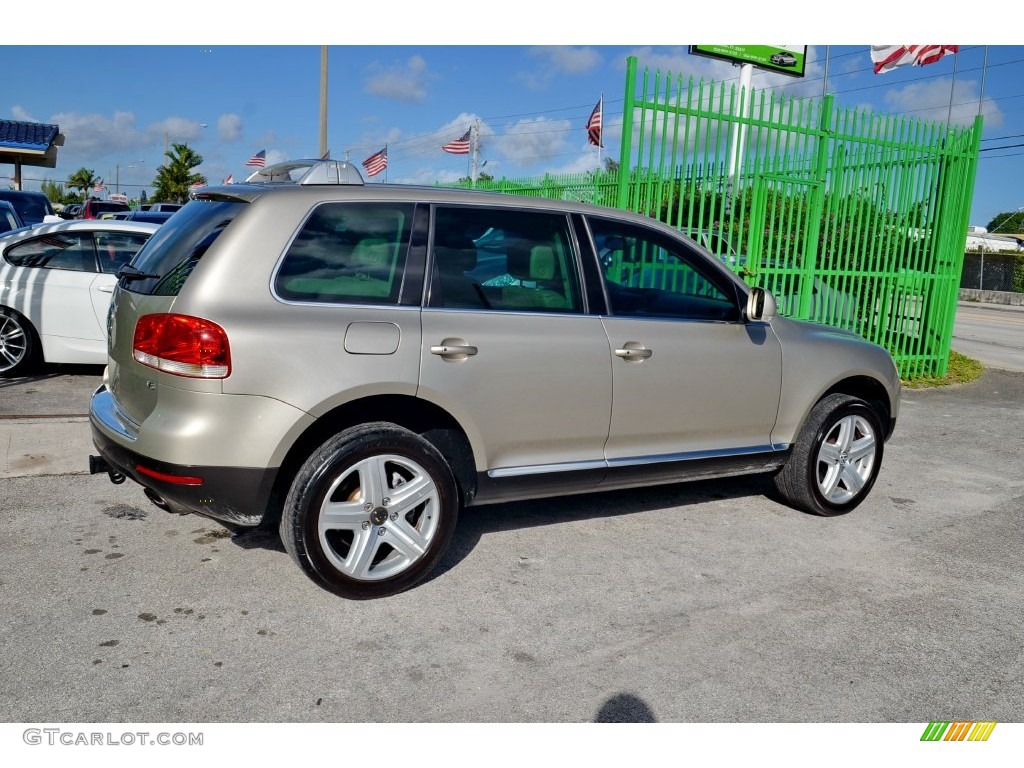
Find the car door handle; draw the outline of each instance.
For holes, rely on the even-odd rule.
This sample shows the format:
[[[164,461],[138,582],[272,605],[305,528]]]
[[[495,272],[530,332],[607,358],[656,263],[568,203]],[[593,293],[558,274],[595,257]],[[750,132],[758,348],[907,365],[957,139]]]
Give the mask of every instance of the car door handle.
[[[464,344],[449,344],[443,343],[439,345],[434,345],[430,347],[431,354],[454,359],[463,359],[466,357],[476,355],[479,349],[475,346]]]
[[[114,289],[114,286],[110,286],[104,285],[97,288],[98,291],[106,293],[112,293]]]
[[[628,361],[638,362],[651,357],[653,353],[651,349],[640,347],[635,347],[628,346],[614,350],[615,355]]]

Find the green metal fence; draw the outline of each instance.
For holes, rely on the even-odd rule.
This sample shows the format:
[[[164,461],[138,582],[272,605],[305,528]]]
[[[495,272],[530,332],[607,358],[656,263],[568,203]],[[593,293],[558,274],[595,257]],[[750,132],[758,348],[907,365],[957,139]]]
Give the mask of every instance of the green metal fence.
[[[834,97],[794,99],[769,91],[706,83],[649,70],[639,73],[636,58],[628,59],[619,172],[480,182],[477,187],[515,194],[588,202],[641,212],[666,222],[699,240],[751,284],[766,287],[775,294],[782,314],[850,329],[889,348],[905,378],[946,374],[982,125],[980,116],[969,129],[836,106]]]

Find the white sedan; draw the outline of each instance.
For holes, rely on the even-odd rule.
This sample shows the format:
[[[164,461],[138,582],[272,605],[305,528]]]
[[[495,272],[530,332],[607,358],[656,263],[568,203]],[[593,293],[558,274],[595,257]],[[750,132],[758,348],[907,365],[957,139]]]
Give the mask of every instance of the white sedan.
[[[33,226],[0,235],[0,376],[20,375],[40,361],[52,363],[105,364],[107,360],[106,319],[118,269],[130,261],[159,225],[150,223],[104,220],[76,220]]]

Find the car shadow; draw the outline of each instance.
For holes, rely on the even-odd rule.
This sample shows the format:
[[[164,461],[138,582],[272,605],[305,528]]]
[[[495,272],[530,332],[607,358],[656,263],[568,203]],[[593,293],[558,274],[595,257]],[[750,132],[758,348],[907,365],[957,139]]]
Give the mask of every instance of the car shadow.
[[[432,581],[454,568],[471,553],[485,535],[522,529],[638,514],[658,509],[696,505],[712,501],[761,496],[776,499],[769,474],[730,478],[726,484],[721,479],[697,481],[615,491],[596,492],[565,497],[555,497],[466,508],[462,511],[451,542],[441,561],[427,576],[422,583]],[[285,553],[276,525],[272,528],[236,529],[231,533],[231,543],[243,549],[265,549]]]
[[[711,501],[756,496],[766,496],[773,490],[769,474],[731,478],[725,484],[721,479],[697,481],[615,491],[603,491],[567,497],[555,497],[466,508],[462,513],[449,548],[439,564],[426,578],[425,582],[439,577],[456,566],[472,552],[483,536],[494,533],[637,514],[660,509],[701,504]]]
[[[32,373],[26,375],[9,377],[0,377],[0,389],[34,383],[60,378],[66,376],[90,376],[101,378],[103,374],[104,365],[70,364],[42,364]]]

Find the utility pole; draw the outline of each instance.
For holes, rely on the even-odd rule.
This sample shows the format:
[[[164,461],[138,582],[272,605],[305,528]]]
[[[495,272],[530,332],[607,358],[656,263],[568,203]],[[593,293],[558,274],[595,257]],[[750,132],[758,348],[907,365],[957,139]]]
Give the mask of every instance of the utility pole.
[[[324,158],[328,151],[327,140],[328,88],[328,70],[327,66],[328,56],[328,46],[324,45],[321,49],[320,99],[320,141],[319,154],[320,158]]]
[[[477,182],[478,176],[479,146],[480,140],[480,122],[478,118],[474,125],[474,130],[471,138],[472,150],[472,162],[471,187],[475,188]]]

